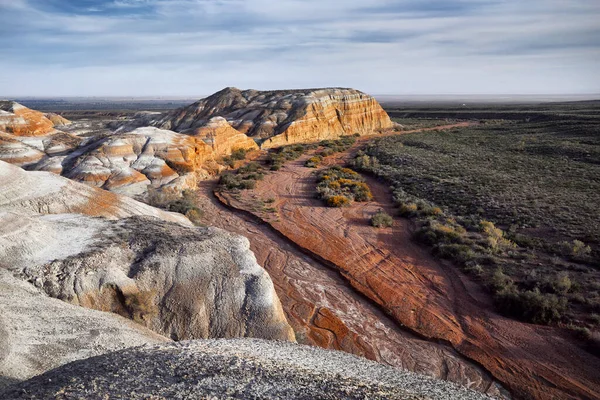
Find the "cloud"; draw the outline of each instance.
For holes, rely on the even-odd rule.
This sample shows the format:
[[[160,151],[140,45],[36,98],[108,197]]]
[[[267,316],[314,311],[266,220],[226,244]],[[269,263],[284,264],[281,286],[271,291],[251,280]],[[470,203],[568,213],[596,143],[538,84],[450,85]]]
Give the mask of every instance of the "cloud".
[[[557,93],[600,92],[600,27],[600,3],[583,0],[528,0],[449,0],[372,0],[365,6],[365,1],[296,0],[83,0],[0,0],[0,95],[193,95],[206,94],[226,86],[269,88],[313,86],[352,86],[374,93]]]

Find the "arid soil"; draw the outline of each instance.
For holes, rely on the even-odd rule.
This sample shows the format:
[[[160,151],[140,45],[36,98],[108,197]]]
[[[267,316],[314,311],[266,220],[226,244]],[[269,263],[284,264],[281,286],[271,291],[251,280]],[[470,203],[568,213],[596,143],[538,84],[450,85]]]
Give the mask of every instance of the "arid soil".
[[[288,265],[285,253],[276,258],[270,254],[280,252],[282,238],[271,233],[272,244],[257,245],[260,235],[252,236],[253,249],[272,277],[292,325],[296,328],[301,321],[309,321],[309,336],[314,343],[324,345],[323,340],[340,341],[340,328],[332,329],[333,320],[326,315],[344,315],[352,345],[340,343],[339,347],[360,354],[354,347],[361,345],[368,357],[415,369],[414,362],[432,361],[432,354],[440,362],[439,356],[448,354],[450,348],[485,368],[517,398],[553,399],[557,398],[582,399],[600,398],[600,361],[573,344],[561,329],[523,323],[503,317],[494,312],[489,298],[473,283],[460,274],[456,269],[437,260],[426,250],[411,241],[411,226],[408,220],[396,219],[393,228],[377,229],[370,226],[369,219],[379,209],[392,210],[391,194],[385,185],[369,178],[368,182],[374,194],[374,200],[367,203],[356,203],[344,209],[326,207],[315,196],[315,170],[303,166],[306,157],[290,162],[278,172],[269,174],[255,189],[235,194],[222,193],[218,196],[230,207],[247,212],[259,218],[305,251],[336,267],[348,283],[375,303],[399,324],[434,342],[449,344],[443,347],[413,337],[402,341],[393,338],[408,338],[407,334],[347,287],[345,281],[325,269],[318,270],[313,260],[303,269]],[[361,138],[357,144],[347,152],[326,159],[323,165],[342,164],[367,138]],[[340,291],[362,307],[358,319],[339,296]],[[374,357],[368,352],[382,351],[381,344],[386,344],[386,352]],[[377,335],[374,327],[385,325],[387,330]],[[325,301],[330,304],[325,311],[315,307]],[[326,278],[338,291],[324,285],[322,279]],[[415,345],[407,347],[407,343],[419,343],[421,347],[417,353]],[[433,346],[445,350],[426,353]],[[268,199],[275,200],[268,204],[269,212],[263,202]],[[370,347],[365,346],[366,337],[371,339]],[[369,318],[363,309],[369,309]],[[349,322],[358,323],[358,329]]]

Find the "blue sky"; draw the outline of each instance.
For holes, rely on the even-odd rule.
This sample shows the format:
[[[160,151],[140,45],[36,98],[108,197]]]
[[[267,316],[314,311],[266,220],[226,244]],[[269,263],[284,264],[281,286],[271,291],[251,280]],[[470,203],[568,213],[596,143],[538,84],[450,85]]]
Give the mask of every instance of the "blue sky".
[[[197,96],[209,94],[226,86],[263,89],[337,86],[354,87],[375,94],[571,94],[600,93],[600,1],[592,0],[205,0],[0,0],[0,96]]]

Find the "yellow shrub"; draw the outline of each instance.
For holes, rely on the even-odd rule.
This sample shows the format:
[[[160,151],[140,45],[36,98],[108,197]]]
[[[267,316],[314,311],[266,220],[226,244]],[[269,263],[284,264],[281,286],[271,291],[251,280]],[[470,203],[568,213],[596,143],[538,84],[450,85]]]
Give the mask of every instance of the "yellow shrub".
[[[337,195],[335,196],[329,197],[327,200],[327,204],[332,207],[342,207],[346,206],[350,204],[350,200],[346,197],[341,195]]]

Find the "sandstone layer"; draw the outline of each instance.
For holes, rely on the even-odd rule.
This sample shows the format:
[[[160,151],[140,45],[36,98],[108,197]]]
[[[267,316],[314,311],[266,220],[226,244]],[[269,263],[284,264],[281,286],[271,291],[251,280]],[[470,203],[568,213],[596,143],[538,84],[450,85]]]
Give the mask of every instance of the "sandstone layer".
[[[30,169],[53,172],[90,185],[132,196],[146,193],[149,185],[155,188],[168,187],[179,191],[194,187],[198,180],[214,174],[223,168],[216,161],[239,149],[250,150],[259,149],[254,140],[231,127],[225,119],[217,117],[209,120],[189,134],[183,134],[151,127],[140,127],[132,130],[123,125],[115,132],[95,128],[93,123],[74,123],[56,114],[45,114],[27,108],[15,102],[3,101],[0,105],[0,160]],[[135,121],[151,121],[155,113],[141,113]]]
[[[490,399],[486,396],[448,383],[401,371],[343,353],[287,343],[245,339],[227,340],[193,341],[135,348],[72,363],[7,389],[0,396],[13,399],[45,399],[60,394],[61,398],[195,399],[218,398],[241,399],[401,399],[406,400],[429,399],[443,400],[448,399]]]
[[[333,139],[345,135],[370,135],[394,126],[386,113],[374,98],[354,89],[343,89],[339,88],[275,91],[240,90],[235,88],[227,88],[189,106],[175,111],[154,123],[156,126],[181,132],[190,132],[205,125],[209,119],[217,116],[225,118],[235,129],[263,142],[260,148],[269,148],[296,143],[314,142],[326,139]]]
[[[214,160],[214,155],[211,147],[198,138],[152,127],[136,128],[133,132],[111,135],[94,142],[68,156],[62,163],[62,174],[69,178],[97,187],[128,195],[134,195],[144,193],[149,185],[160,187],[168,184],[182,189],[193,187],[198,177],[207,175],[207,162]]]
[[[258,150],[258,146],[255,141],[244,134],[236,130],[229,124],[225,118],[219,117],[213,117],[204,125],[195,129],[193,133],[195,137],[200,138],[211,147],[216,156],[225,156],[230,155],[233,151],[238,149],[249,150]]]
[[[15,277],[0,267],[0,391],[3,386],[23,380],[76,360],[83,359],[113,351],[144,344],[166,342],[167,338],[163,337],[136,323],[117,315],[78,307],[49,297],[29,283]]]

